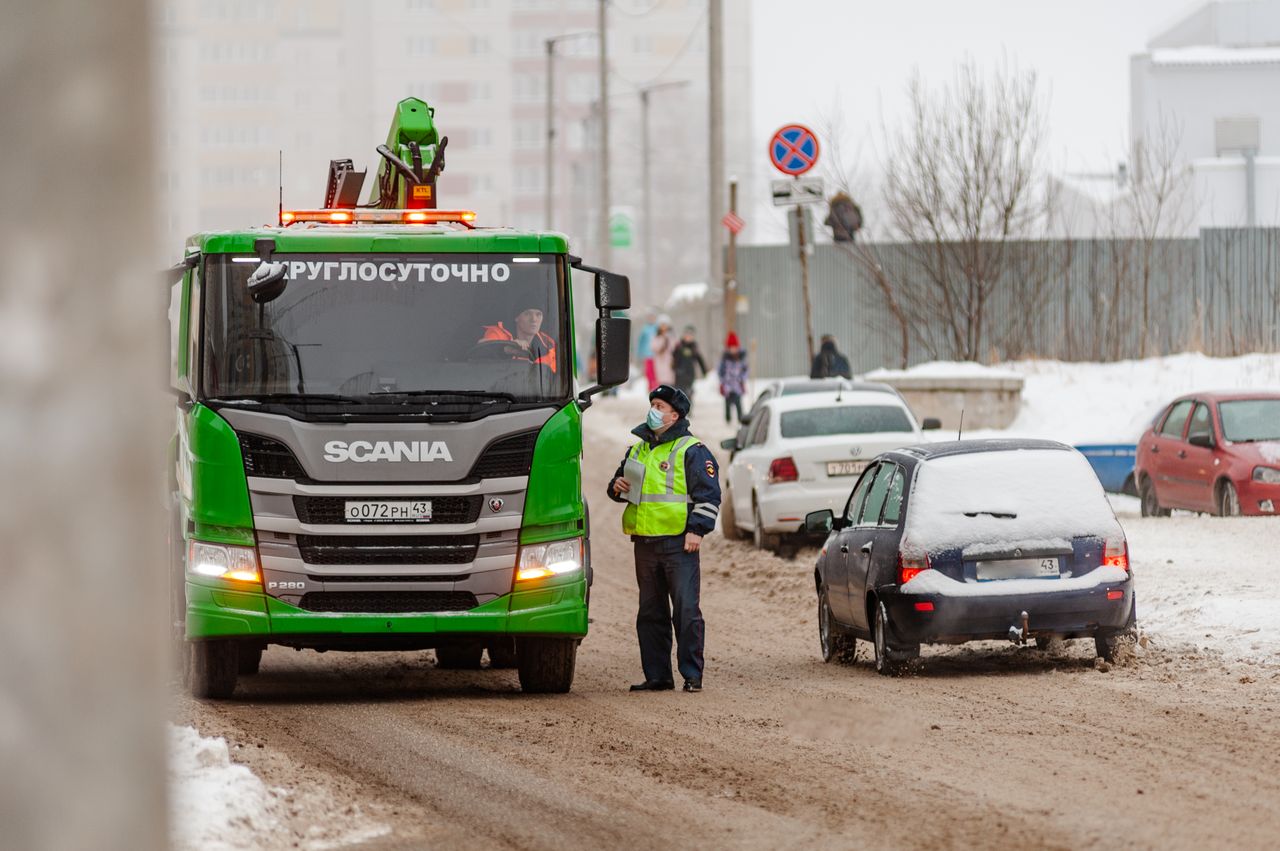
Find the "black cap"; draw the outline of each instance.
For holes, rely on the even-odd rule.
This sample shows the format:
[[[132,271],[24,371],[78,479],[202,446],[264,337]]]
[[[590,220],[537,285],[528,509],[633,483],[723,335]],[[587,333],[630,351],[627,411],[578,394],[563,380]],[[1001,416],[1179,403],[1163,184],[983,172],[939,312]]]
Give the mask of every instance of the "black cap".
[[[691,403],[687,395],[681,390],[670,385],[664,384],[654,389],[649,395],[649,401],[659,399],[669,404],[682,417],[687,416],[691,407]]]

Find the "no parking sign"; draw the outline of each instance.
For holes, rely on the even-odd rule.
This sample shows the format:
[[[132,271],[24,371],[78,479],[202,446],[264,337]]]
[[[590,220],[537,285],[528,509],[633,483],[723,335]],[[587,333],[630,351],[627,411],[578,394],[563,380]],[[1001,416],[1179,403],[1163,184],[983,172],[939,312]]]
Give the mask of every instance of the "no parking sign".
[[[816,135],[808,128],[799,124],[788,124],[775,132],[769,144],[769,152],[770,160],[777,169],[787,175],[795,176],[805,173],[815,165],[819,155],[819,145]]]

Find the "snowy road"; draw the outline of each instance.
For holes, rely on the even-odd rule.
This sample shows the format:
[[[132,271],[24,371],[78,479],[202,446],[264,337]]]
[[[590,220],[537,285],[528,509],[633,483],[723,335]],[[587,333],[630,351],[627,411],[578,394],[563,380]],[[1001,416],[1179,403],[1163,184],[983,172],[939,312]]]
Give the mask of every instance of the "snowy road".
[[[1250,633],[1249,611],[1277,607],[1272,536],[1280,523],[1175,517],[1156,521],[1123,516],[1139,578],[1140,612],[1150,638],[1140,655],[1106,671],[1095,668],[1091,641],[1038,650],[994,643],[927,650],[918,668],[902,679],[875,675],[864,644],[854,666],[824,665],[818,658],[810,548],[790,562],[713,535],[705,544],[703,589],[708,629],[706,691],[699,695],[627,693],[639,673],[633,627],[635,590],[628,543],[617,532],[618,508],[599,495],[643,402],[606,399],[590,412],[587,453],[594,463],[585,482],[597,531],[591,633],[581,648],[574,690],[566,696],[524,697],[511,671],[436,671],[428,653],[362,655],[268,650],[259,676],[245,679],[235,701],[205,704],[175,697],[175,720],[229,740],[232,754],[273,787],[300,790],[333,809],[307,808],[292,822],[255,834],[255,847],[325,847],[339,836],[370,835],[361,848],[478,847],[508,848],[735,847],[1265,847],[1280,833],[1280,669],[1272,652],[1275,628]],[[697,427],[709,441],[721,430],[704,415]],[[324,823],[326,842],[307,835],[307,821]]]

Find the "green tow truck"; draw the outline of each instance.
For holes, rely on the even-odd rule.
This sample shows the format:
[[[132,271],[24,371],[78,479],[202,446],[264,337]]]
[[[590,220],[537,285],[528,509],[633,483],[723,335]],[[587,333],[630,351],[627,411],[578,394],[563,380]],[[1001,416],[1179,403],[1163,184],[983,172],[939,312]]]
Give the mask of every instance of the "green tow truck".
[[[582,264],[561,234],[479,227],[472,212],[437,210],[435,187],[448,138],[438,136],[428,104],[409,97],[397,109],[369,201],[357,204],[364,176],[347,160],[332,161],[323,208],[279,211],[278,225],[190,236],[182,261],[170,269],[172,337],[171,383],[176,396],[176,432],[171,448],[170,597],[174,634],[183,654],[184,680],[197,698],[228,698],[241,676],[255,674],[267,644],[323,650],[434,650],[440,668],[480,668],[486,650],[491,668],[515,667],[526,692],[567,692],[572,684],[577,648],[587,631],[591,573],[588,514],[582,491],[582,414],[593,394],[627,380],[630,320],[612,315],[631,306],[627,278]],[[595,275],[596,386],[578,391],[571,289],[574,268]]]

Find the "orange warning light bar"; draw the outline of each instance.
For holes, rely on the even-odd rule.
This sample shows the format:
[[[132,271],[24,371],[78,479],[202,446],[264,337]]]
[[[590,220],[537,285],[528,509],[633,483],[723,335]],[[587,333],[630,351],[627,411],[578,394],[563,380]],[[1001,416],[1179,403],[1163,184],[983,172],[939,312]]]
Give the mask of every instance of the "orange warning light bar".
[[[452,210],[441,210],[359,209],[314,209],[284,211],[280,212],[280,225],[285,226],[297,223],[350,224],[427,224],[448,223],[461,224],[468,228],[473,228],[477,213],[472,211]]]

